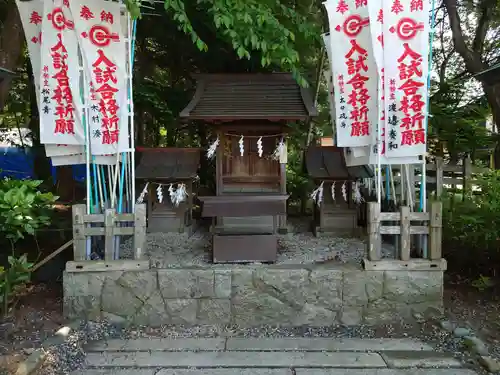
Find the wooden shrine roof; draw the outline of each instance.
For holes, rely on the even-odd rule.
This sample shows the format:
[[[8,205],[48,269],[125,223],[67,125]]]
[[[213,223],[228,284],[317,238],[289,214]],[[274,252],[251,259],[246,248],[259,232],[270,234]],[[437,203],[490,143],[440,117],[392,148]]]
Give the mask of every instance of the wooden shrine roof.
[[[164,182],[184,180],[190,180],[196,177],[200,161],[200,157],[201,149],[197,148],[141,148],[137,147],[137,158],[139,162],[136,168],[136,178],[139,179],[163,181]]]
[[[195,76],[198,80],[196,92],[187,107],[180,113],[180,117],[186,119],[213,121],[256,120],[287,121],[304,120],[318,115],[314,104],[310,90],[300,87],[290,73],[248,74],[245,74],[200,74]]]
[[[345,161],[343,149],[335,146],[311,146],[306,150],[305,161],[305,165],[308,175],[314,179],[331,180],[352,180],[373,177],[373,171],[367,166],[359,166],[347,167]]]

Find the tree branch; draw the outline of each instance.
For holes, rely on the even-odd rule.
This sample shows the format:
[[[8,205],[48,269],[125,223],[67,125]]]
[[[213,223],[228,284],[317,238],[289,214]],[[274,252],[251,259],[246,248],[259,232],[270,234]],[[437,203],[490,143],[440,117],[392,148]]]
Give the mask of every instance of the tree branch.
[[[481,60],[481,56],[477,52],[470,50],[466,43],[461,24],[460,16],[459,16],[457,8],[457,0],[443,0],[445,6],[448,14],[452,35],[453,43],[457,52],[461,55],[468,70],[472,73],[478,73],[483,70],[485,67]]]
[[[478,54],[482,54],[484,47],[484,43],[489,26],[491,16],[490,5],[488,0],[483,0],[480,5],[480,12],[474,38],[472,45],[472,50]]]

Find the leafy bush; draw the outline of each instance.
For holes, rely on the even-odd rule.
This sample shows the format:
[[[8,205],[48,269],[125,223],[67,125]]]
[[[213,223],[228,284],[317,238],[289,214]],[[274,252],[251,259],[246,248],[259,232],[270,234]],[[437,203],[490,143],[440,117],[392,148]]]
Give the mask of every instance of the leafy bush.
[[[460,271],[469,271],[476,275],[483,273],[494,276],[500,263],[500,171],[492,171],[479,177],[477,184],[481,190],[481,194],[466,196],[464,200],[448,197],[445,201],[443,216],[443,246],[446,258]]]
[[[6,178],[0,181],[0,233],[13,244],[20,239],[24,238],[25,234],[34,235],[37,229],[50,225],[50,212],[57,197],[50,193],[42,193],[37,189],[43,181],[27,180],[15,180]]]
[[[8,313],[10,305],[15,302],[16,294],[17,289],[29,282],[33,265],[33,263],[28,262],[27,255],[25,254],[19,257],[11,256],[8,257],[8,268],[0,267],[0,314],[5,315]]]
[[[26,254],[19,257],[15,255],[15,243],[26,235],[34,235],[36,230],[42,227],[50,225],[50,212],[57,197],[50,193],[43,193],[37,189],[43,181],[21,180],[6,179],[0,180],[0,236],[10,241],[12,248],[12,255],[8,257],[7,268],[0,267],[0,313],[5,315],[16,298],[18,290],[29,282],[33,263],[28,262],[28,258]]]

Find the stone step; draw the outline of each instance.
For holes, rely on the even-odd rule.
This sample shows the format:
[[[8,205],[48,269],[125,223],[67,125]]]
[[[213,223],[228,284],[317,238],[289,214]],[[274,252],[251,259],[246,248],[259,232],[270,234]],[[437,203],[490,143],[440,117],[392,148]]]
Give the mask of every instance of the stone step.
[[[173,339],[165,338],[140,338],[127,340],[119,339],[114,339],[102,341],[90,344],[86,348],[87,352],[114,351],[122,351],[124,352],[137,351],[220,351],[225,349],[226,338],[177,338]]]
[[[379,339],[365,339],[347,338],[343,339],[335,338],[272,338],[268,339],[264,338],[228,338],[226,345],[226,351],[326,351],[366,352],[391,351],[433,351],[432,347],[418,340],[408,339],[389,339],[385,338]]]
[[[461,362],[455,358],[450,353],[436,352],[403,351],[395,351],[391,352],[383,352],[382,355],[388,366],[392,368],[433,368],[438,367],[457,368],[462,366]]]
[[[295,373],[297,375],[478,375],[474,371],[466,369],[298,369],[293,372],[289,369],[245,369],[241,368],[223,369],[164,369],[160,370],[154,369],[114,369],[89,369],[76,371],[71,375],[292,375]]]
[[[343,339],[331,338],[312,338],[289,337],[285,338],[227,338],[201,338],[145,338],[126,340],[113,339],[91,344],[86,349],[91,352],[100,351],[217,351],[225,350],[230,351],[307,351],[311,352],[320,351],[332,351],[363,352],[372,351],[376,352],[383,351],[431,351],[432,347],[418,340],[410,339],[365,339],[347,338]]]
[[[172,368],[216,368],[220,367],[233,368],[301,368],[318,367],[316,368],[385,368],[386,364],[380,355],[376,353],[342,352],[331,352],[327,353],[313,352],[184,352],[180,353],[174,352],[109,352],[97,353],[87,353],[86,362],[89,367],[110,368],[110,367],[133,368],[165,367]]]

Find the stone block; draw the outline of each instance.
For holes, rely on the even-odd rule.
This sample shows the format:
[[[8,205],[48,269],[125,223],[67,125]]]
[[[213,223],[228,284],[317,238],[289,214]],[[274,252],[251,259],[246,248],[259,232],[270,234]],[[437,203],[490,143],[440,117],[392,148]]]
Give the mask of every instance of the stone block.
[[[214,284],[214,293],[216,298],[231,298],[231,270],[216,270],[214,275],[215,279]]]
[[[359,306],[352,306],[344,305],[341,312],[340,313],[339,320],[341,324],[348,325],[348,326],[361,324],[363,320],[363,307]]]
[[[370,302],[364,310],[364,323],[371,325],[382,323],[393,322],[398,320],[401,318],[408,318],[412,316],[410,306],[404,303],[381,299],[373,302]]]
[[[106,279],[102,291],[101,299],[102,303],[102,311],[108,312],[123,317],[133,317],[144,302],[138,298],[130,289],[119,284],[115,281],[111,279]]]
[[[478,375],[475,371],[468,369],[424,369],[417,369],[413,368],[413,369],[343,369],[297,369],[295,372],[296,375]],[[175,373],[175,375],[188,375],[183,373]],[[160,373],[156,375],[168,375]]]
[[[144,271],[128,271],[123,273],[116,283],[130,290],[136,297],[142,301],[146,301],[158,288],[157,274],[156,270],[146,270]]]
[[[309,277],[310,283],[304,290],[304,292],[306,299],[309,303],[318,303],[328,309],[334,311],[340,311],[342,304],[343,274],[342,270],[330,269],[316,269],[311,272]]]
[[[163,369],[154,375],[235,375],[236,373],[239,375],[292,375],[292,371],[289,369],[260,369],[262,368],[254,369],[256,368],[244,369],[240,368],[235,371],[235,369],[227,368],[220,368],[216,369]],[[115,375],[121,375],[120,373]]]
[[[348,271],[344,272],[343,289],[343,303],[350,306],[364,306],[370,301],[374,301],[382,297],[383,293],[384,273],[383,271],[366,271],[361,270],[357,271]]]
[[[294,306],[299,309],[307,302],[308,298],[314,299],[314,297],[309,290],[309,272],[305,269],[279,269],[261,268],[254,271],[254,283],[257,288],[263,292],[271,295],[289,305]]]
[[[228,338],[226,346],[226,350],[231,351],[259,351],[264,352],[268,351],[272,352],[289,351],[326,352],[340,352],[397,351],[405,350],[410,351],[421,351],[425,350],[432,351],[433,347],[421,341],[413,339],[400,339],[382,338],[378,339],[344,338],[336,338],[338,339],[327,338],[281,337],[283,338]]]
[[[272,324],[293,325],[293,322],[297,317],[299,310],[285,302],[275,297],[261,291],[249,288],[246,289],[240,288],[233,296],[231,300],[232,304],[232,323],[242,326],[252,326],[266,324]]]
[[[170,323],[175,324],[180,324],[193,325],[197,323],[197,319],[198,299],[169,299],[165,300],[167,312],[170,318]]]
[[[229,324],[231,320],[231,303],[229,299],[202,299],[198,301],[199,309],[197,319],[197,324]]]
[[[433,351],[428,352],[426,351],[402,351],[400,352],[395,351],[391,352],[383,352],[382,356],[390,368],[444,368],[461,367],[461,362],[453,357],[453,354]]]
[[[230,367],[235,368],[278,368],[282,367],[307,368],[313,367],[320,368],[385,368],[386,364],[380,355],[376,353],[344,352],[332,352],[328,353],[314,352],[185,352],[181,354],[172,352],[106,352],[102,353],[87,353],[87,364],[92,367],[113,368],[113,367],[130,368],[145,367],[210,368]]]
[[[158,280],[160,289],[164,298],[168,299],[214,298],[214,274],[213,270],[207,270],[203,269],[197,270],[173,269],[162,269],[158,271]]]
[[[418,303],[430,301],[438,301],[442,300],[443,286],[443,271],[385,271],[384,284],[384,298],[392,301],[408,303]]]
[[[96,315],[100,314],[100,303],[99,299],[93,296],[64,296],[63,301],[63,314],[66,319],[78,319],[87,320],[89,316]]]
[[[327,309],[319,305],[312,304],[306,303],[303,307],[301,311],[297,313],[296,318],[292,322],[292,326],[300,326],[304,325],[311,326],[315,327],[328,326],[335,324],[337,319],[337,311]]]
[[[144,325],[156,327],[169,322],[169,316],[167,313],[165,305],[163,298],[157,289],[150,297],[138,310],[135,314],[131,319],[134,324],[139,325]]]
[[[225,349],[225,338],[160,338],[149,337],[147,338],[142,338],[125,340],[121,339],[109,339],[105,341],[99,341],[90,343],[86,348],[87,352],[123,351],[127,352],[144,351],[174,352],[183,351],[220,351]]]
[[[65,297],[76,297],[85,296],[89,295],[89,278],[90,274],[81,272],[76,273],[64,271],[63,274],[63,288]]]

